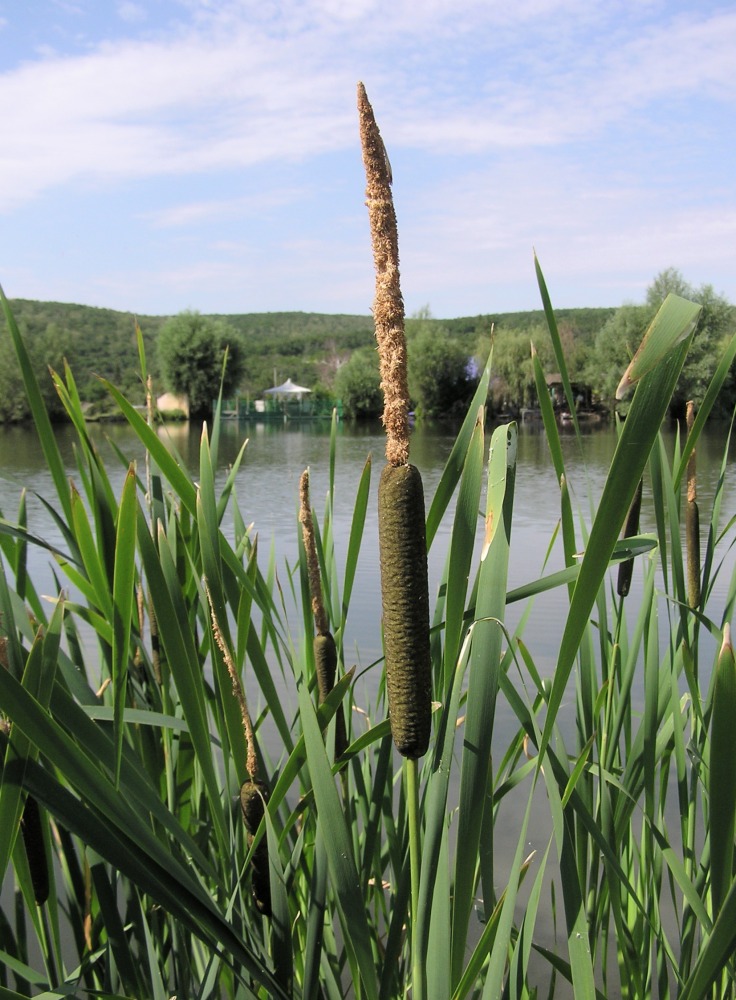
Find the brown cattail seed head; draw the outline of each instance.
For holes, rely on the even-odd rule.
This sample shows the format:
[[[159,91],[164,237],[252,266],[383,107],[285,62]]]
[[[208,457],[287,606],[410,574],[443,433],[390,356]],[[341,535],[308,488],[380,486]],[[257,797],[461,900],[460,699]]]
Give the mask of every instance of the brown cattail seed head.
[[[264,833],[252,856],[251,863],[252,885],[252,893],[258,911],[265,916],[271,916],[271,901],[269,863],[267,839]],[[241,805],[245,826],[251,843],[264,816],[266,803],[269,795],[268,787],[261,780],[249,780],[241,786],[240,795]]]
[[[385,661],[390,720],[394,742],[401,755],[417,759],[426,753],[431,731],[431,659],[430,655],[428,582],[423,489],[420,474],[412,464],[396,467],[386,465],[379,486],[379,540],[382,593]]]

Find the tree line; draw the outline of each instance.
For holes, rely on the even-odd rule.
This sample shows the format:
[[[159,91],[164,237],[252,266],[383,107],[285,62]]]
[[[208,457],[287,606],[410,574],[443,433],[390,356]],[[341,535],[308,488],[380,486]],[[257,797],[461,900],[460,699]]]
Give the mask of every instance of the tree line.
[[[257,397],[267,388],[289,377],[310,387],[315,395],[342,401],[344,414],[352,419],[380,415],[382,398],[371,316],[292,313],[208,315],[187,311],[172,317],[138,316],[156,394],[168,390],[188,393],[192,417],[207,417],[224,373],[224,394]],[[433,319],[427,306],[406,321],[412,403],[420,416],[448,417],[464,412],[490,348],[493,327],[493,374],[489,404],[491,411],[512,411],[536,404],[530,345],[534,347],[548,374],[557,368],[542,310],[444,320]],[[688,399],[701,400],[726,340],[736,325],[736,308],[708,284],[693,288],[677,269],[670,268],[655,276],[643,302],[614,308],[555,310],[571,381],[584,385],[598,406],[610,409],[618,380],[668,291],[702,303],[703,309],[691,352],[672,403],[677,413]],[[82,306],[15,300],[11,304],[52,415],[63,416],[48,370],[62,370],[66,359],[74,372],[82,400],[104,413],[107,394],[97,375],[114,383],[134,402],[144,402],[134,321],[130,314]],[[0,331],[0,347],[6,360],[0,368],[0,422],[22,421],[30,416],[7,330]],[[718,400],[721,413],[730,413],[736,403],[736,377],[733,372]]]

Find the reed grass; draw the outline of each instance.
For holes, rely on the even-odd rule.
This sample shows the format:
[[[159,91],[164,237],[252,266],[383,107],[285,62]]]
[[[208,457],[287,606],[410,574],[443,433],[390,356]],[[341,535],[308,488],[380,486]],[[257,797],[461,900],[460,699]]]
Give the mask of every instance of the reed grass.
[[[514,423],[487,430],[484,406],[493,366],[492,353],[426,513],[426,544],[436,546],[438,526],[449,521],[445,567],[430,616],[433,714],[429,751],[406,779],[392,744],[383,684],[360,726],[352,710],[354,676],[343,645],[347,617],[360,612],[355,595],[372,470],[369,458],[357,486],[348,548],[339,560],[332,525],[336,485],[334,424],[324,517],[310,511],[311,574],[300,522],[295,518],[291,574],[280,581],[238,506],[240,458],[217,488],[218,423],[202,434],[197,478],[112,384],[106,388],[146,452],[145,473],[119,455],[125,481],[119,496],[88,434],[71,370],[53,376],[78,439],[70,482],[10,308],[1,302],[54,486],[44,500],[64,542],[48,547],[29,527],[23,497],[17,514],[0,519],[0,709],[5,737],[0,792],[0,870],[15,891],[0,913],[0,998],[39,996],[297,998],[517,998],[538,996],[727,998],[736,995],[734,660],[730,637],[736,579],[727,580],[725,603],[714,600],[714,585],[733,540],[734,520],[723,524],[722,503],[729,472],[727,447],[712,508],[700,510],[700,596],[693,603],[687,553],[688,468],[711,407],[736,355],[733,338],[686,436],[669,455],[658,432],[693,333],[697,307],[673,296],[665,302],[626,379],[635,389],[602,495],[592,512],[572,509],[571,478],[550,406],[542,405],[546,438],[560,490],[560,518],[528,584],[509,592],[518,432]],[[528,610],[537,595],[554,586],[567,596],[568,612],[554,676],[545,679],[535,659],[536,636],[528,631]],[[335,644],[338,668],[333,689],[317,691],[312,643],[316,579]],[[20,827],[28,801],[38,803],[38,840],[51,864],[48,901],[40,904]],[[49,602],[28,572],[29,548],[44,547],[53,564],[58,591]],[[571,411],[575,409],[553,311],[539,262],[535,262],[541,297]],[[256,830],[242,824],[239,788],[256,776],[265,783]],[[642,536],[624,522],[642,481],[656,531]],[[501,698],[518,720],[515,735],[492,754],[495,710]],[[550,837],[532,858],[524,848],[540,802],[549,820]],[[267,844],[270,916],[263,916],[252,893],[253,860],[262,874]],[[495,833],[511,816],[519,827],[511,859],[497,857]],[[642,597],[617,587],[618,567],[632,562]],[[302,617],[296,624],[284,612],[282,586],[291,587]],[[335,718],[345,709],[347,747],[335,755]],[[513,632],[505,622],[509,602],[524,602],[525,610]],[[575,724],[562,724],[561,706],[571,699]],[[255,708],[245,739],[243,705]],[[560,538],[563,565],[548,563]],[[541,400],[545,373],[534,359]],[[279,695],[277,675],[295,697]]]

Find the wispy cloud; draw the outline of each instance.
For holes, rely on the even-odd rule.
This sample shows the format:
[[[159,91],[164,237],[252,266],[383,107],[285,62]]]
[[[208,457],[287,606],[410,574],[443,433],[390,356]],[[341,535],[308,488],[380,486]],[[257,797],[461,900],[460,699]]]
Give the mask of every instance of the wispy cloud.
[[[263,194],[229,199],[185,202],[144,214],[158,228],[168,228],[189,226],[194,223],[206,222],[210,223],[225,219],[230,220],[259,215],[272,208],[298,204],[304,193],[303,189],[291,189],[279,188]]]
[[[733,141],[724,134],[736,111],[736,11],[707,2],[659,0],[520,0],[510,5],[480,0],[352,0],[169,0],[156,7],[126,0],[116,3],[112,20],[93,20],[99,6],[53,0],[62,22],[49,29],[45,54],[39,55],[40,27],[0,78],[5,141],[0,150],[0,213],[19,223],[55,191],[79,200],[79,226],[94,224],[83,218],[90,190],[108,194],[155,238],[170,230],[195,236],[202,226],[223,225],[219,254],[232,253],[210,265],[190,260],[157,272],[159,289],[197,281],[200,289],[236,289],[235,269],[243,263],[227,223],[246,218],[257,229],[259,216],[278,217],[284,242],[257,266],[279,271],[296,294],[300,291],[299,268],[339,275],[345,295],[315,278],[310,293],[336,301],[358,293],[360,254],[345,253],[344,233],[365,235],[363,211],[355,196],[362,188],[354,109],[355,82],[365,79],[394,163],[408,298],[436,297],[452,278],[446,309],[460,296],[480,300],[490,280],[512,284],[511,271],[527,267],[532,243],[547,244],[562,258],[569,281],[611,264],[615,252],[624,271],[659,256],[665,231],[674,257],[660,264],[712,260],[734,236]],[[84,38],[78,46],[60,44],[75,31]],[[154,195],[163,179],[171,183],[156,203]]]

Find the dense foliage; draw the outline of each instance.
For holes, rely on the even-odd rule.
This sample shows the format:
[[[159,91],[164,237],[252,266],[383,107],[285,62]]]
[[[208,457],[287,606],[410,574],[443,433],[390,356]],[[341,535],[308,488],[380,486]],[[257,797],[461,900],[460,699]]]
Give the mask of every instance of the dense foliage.
[[[477,384],[475,363],[460,340],[450,334],[447,328],[431,323],[431,317],[427,314],[415,324],[411,324],[408,333],[409,371],[409,388],[418,416],[439,417],[456,416],[465,411]]]
[[[343,401],[343,413],[350,419],[379,416],[383,408],[383,397],[380,387],[380,377],[378,355],[373,347],[366,347],[354,351],[348,360],[340,366],[336,373],[333,386],[335,395]]]
[[[258,399],[266,389],[289,378],[326,397],[341,398],[347,416],[375,416],[382,411],[371,316],[265,313],[200,318],[238,334],[240,373],[237,389],[240,395]],[[499,412],[537,404],[530,347],[532,343],[548,371],[557,371],[543,310],[450,319],[434,319],[426,307],[406,321],[408,344],[413,351],[411,392],[418,413],[443,416],[463,407],[472,388],[472,372],[482,365],[490,345],[493,327],[494,368],[488,405]],[[665,294],[671,290],[703,304],[698,333],[672,402],[677,413],[688,398],[700,400],[726,338],[736,326],[734,307],[708,285],[693,289],[676,269],[667,269],[655,277],[642,305],[624,304],[618,309],[565,309],[557,312],[558,332],[571,380],[587,384],[605,406],[612,405],[615,374],[630,356]],[[112,380],[136,404],[145,400],[139,373],[134,318],[128,314],[83,306],[16,300],[12,304],[53,419],[64,415],[47,369],[61,370],[64,357],[76,372],[82,401],[104,408],[106,395],[97,375]],[[0,368],[0,422],[28,419],[29,410],[5,326],[0,329],[0,346],[5,363]],[[139,321],[156,395],[172,387],[166,384],[156,345],[163,327],[176,317],[139,316]],[[728,377],[719,400],[719,412],[728,414],[736,401],[736,378]]]

